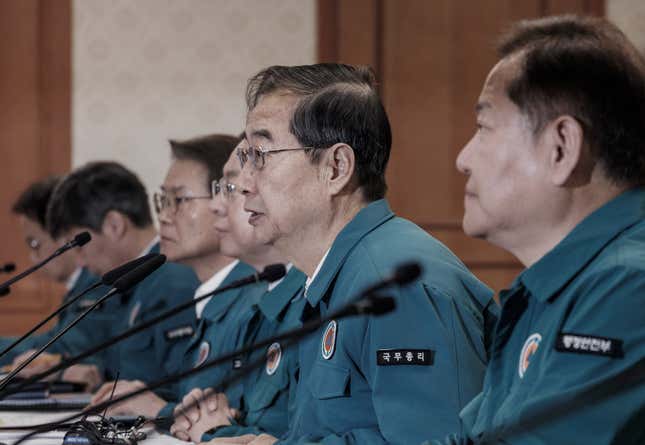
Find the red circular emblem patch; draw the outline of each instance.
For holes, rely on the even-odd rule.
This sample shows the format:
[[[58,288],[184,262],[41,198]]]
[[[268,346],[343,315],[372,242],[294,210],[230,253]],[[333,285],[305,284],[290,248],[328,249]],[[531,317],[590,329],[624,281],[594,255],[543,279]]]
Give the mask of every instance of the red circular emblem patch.
[[[333,356],[335,349],[336,338],[337,332],[337,322],[333,319],[328,325],[323,335],[321,347],[322,349],[322,355],[325,360],[329,360]]]
[[[274,374],[278,368],[281,360],[281,348],[280,344],[276,342],[276,343],[271,344],[267,351],[266,373],[270,376]]]
[[[210,350],[210,345],[207,341],[203,341],[199,346],[198,357],[194,366],[195,367],[197,367],[203,364],[206,360],[209,354]]]

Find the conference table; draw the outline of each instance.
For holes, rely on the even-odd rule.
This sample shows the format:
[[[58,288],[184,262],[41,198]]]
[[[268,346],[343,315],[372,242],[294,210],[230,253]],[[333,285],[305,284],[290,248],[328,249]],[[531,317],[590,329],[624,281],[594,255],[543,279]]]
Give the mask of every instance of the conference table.
[[[59,411],[55,412],[37,411],[0,411],[0,427],[15,426],[25,426],[53,422],[75,413],[73,411]],[[162,434],[151,428],[143,428],[147,435],[147,439],[137,442],[141,445],[188,445],[192,443],[185,442],[168,435]],[[36,436],[23,443],[34,445],[61,445],[66,431],[54,431]],[[23,430],[13,430],[9,431],[0,431],[0,442],[9,445],[13,444],[16,440],[28,431]]]

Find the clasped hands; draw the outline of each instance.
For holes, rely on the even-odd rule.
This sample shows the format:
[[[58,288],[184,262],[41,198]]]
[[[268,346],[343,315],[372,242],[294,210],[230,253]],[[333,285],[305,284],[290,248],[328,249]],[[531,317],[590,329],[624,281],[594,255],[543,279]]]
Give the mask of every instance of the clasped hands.
[[[175,421],[170,430],[173,435],[182,440],[200,443],[205,432],[218,427],[232,425],[235,419],[239,416],[239,412],[234,408],[230,407],[229,402],[225,394],[221,393],[216,393],[211,389],[194,389],[183,398],[181,403],[177,405],[174,411]],[[258,435],[248,434],[241,436],[216,438],[211,440],[207,444],[228,445],[272,445],[277,439],[265,434]]]

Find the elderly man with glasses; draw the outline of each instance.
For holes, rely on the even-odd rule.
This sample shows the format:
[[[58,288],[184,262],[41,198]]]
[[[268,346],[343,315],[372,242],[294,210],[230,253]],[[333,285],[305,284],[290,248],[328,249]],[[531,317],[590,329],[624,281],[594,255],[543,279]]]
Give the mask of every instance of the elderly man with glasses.
[[[265,433],[282,436],[288,429],[290,401],[295,394],[295,383],[298,367],[297,348],[289,348],[279,342],[274,342],[267,347],[254,352],[245,361],[249,363],[265,360],[264,365],[254,370],[241,381],[242,395],[238,416],[230,417],[230,399],[217,388],[212,389],[209,397],[179,417],[171,430],[177,437],[198,442],[215,438],[234,438],[242,441],[246,435]],[[215,227],[220,235],[220,244],[222,252],[242,259],[259,270],[269,263],[282,261],[283,257],[274,247],[259,242],[243,208],[244,199],[237,184],[240,173],[240,166],[236,155],[232,154],[224,167],[223,178],[212,183],[214,199],[210,208],[219,216]],[[288,264],[289,271],[280,283],[272,284],[253,309],[253,316],[244,341],[245,345],[266,339],[276,334],[299,326],[302,309],[305,303],[302,293],[305,277],[302,272]],[[182,408],[204,395],[202,391],[194,390],[185,398],[186,402]]]
[[[236,136],[215,134],[195,138],[185,141],[171,141],[172,161],[159,194],[155,192],[154,201],[159,220],[161,250],[169,259],[191,267],[201,282],[194,294],[196,298],[255,272],[251,267],[221,252],[219,235],[213,227],[218,220],[209,207],[211,199],[210,186],[212,181],[221,176],[223,166],[239,140]],[[244,315],[265,289],[265,285],[256,285],[227,292],[198,302],[195,309],[183,311],[171,319],[190,317],[198,320],[196,329],[168,332],[162,326],[155,329],[155,336],[162,341],[164,336],[182,335],[186,338],[183,348],[168,358],[164,366],[169,366],[175,372],[196,367],[210,357],[218,355],[224,344],[235,344],[248,320],[243,320]],[[169,390],[157,394],[148,392],[112,407],[110,413],[118,414],[144,415],[148,417],[170,416],[176,403],[191,389],[197,387],[207,387],[217,383],[224,370],[224,366],[180,381]],[[141,387],[145,384],[141,380],[121,381],[116,384],[115,394],[121,394]],[[99,403],[110,398],[114,384],[108,381],[96,394],[92,402]]]
[[[395,217],[385,199],[385,171],[390,152],[391,136],[389,121],[375,89],[375,80],[369,69],[336,64],[291,67],[273,66],[252,77],[247,90],[248,117],[244,136],[248,145],[237,148],[242,170],[237,183],[257,239],[274,246],[307,275],[302,321],[325,315],[349,302],[362,290],[388,276],[401,262],[417,261],[425,272],[406,289],[387,289],[396,298],[396,311],[384,316],[334,320],[300,343],[298,380],[288,432],[279,438],[268,434],[243,438],[255,444],[279,444],[324,443],[343,444],[418,443],[429,435],[446,433],[460,426],[459,411],[480,390],[488,356],[486,328],[495,318],[496,310],[491,291],[477,280],[447,248],[411,222]],[[228,443],[217,438],[212,443]]]

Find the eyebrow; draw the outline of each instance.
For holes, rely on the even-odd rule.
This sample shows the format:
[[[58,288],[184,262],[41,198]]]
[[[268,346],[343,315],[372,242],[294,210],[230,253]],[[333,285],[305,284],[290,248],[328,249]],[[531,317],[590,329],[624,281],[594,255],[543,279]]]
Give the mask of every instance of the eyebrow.
[[[263,129],[252,130],[250,137],[257,137],[265,139],[269,141],[273,141],[272,135],[271,134],[269,130]],[[248,142],[249,137],[247,136],[246,138]]]
[[[167,191],[176,192],[180,190],[185,189],[185,186],[181,185],[179,186],[169,187],[165,187],[163,184],[162,186],[161,184],[160,189],[165,192]]]
[[[235,178],[239,176],[240,172],[239,170],[232,170],[228,171],[224,171],[224,176],[226,179]]]

